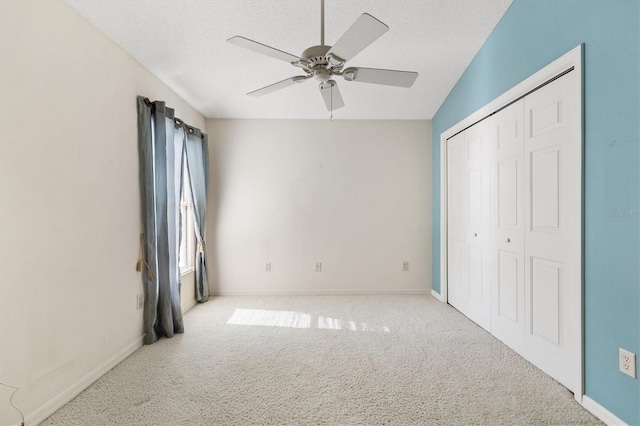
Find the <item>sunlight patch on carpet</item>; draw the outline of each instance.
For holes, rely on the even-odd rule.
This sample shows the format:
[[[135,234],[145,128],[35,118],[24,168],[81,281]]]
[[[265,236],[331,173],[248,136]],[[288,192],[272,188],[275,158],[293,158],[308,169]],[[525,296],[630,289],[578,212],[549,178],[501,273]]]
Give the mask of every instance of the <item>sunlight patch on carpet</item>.
[[[241,325],[294,328],[309,329],[311,328],[335,330],[359,331],[382,332],[389,333],[390,329],[386,326],[370,326],[365,323],[321,316],[317,316],[316,321],[312,320],[312,315],[293,311],[283,311],[256,309],[236,309],[227,322],[228,325]]]

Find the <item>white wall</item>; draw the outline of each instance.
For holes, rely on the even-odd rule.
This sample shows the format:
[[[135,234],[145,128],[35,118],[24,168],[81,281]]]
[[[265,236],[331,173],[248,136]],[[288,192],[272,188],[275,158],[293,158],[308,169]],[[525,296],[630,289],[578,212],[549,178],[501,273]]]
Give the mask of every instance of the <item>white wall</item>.
[[[275,293],[428,293],[431,288],[431,152],[431,121],[227,120],[208,119],[207,124],[210,150],[211,188],[207,230],[211,291],[220,294]],[[402,261],[410,262],[410,272],[402,272]],[[315,272],[315,262],[322,262],[322,273]],[[272,262],[272,272],[265,272],[265,262]]]
[[[137,139],[136,94],[164,100],[188,123],[203,128],[206,119],[64,3],[59,1],[3,1],[0,7],[0,380],[21,386],[14,400],[28,415],[28,425],[80,389],[98,370],[139,345],[142,332],[142,311],[136,310],[136,295],[142,292],[141,276],[135,269],[138,253],[140,222]],[[0,386],[0,424],[17,424],[19,418],[8,403],[9,390]],[[191,293],[185,295],[185,305],[193,304],[192,277],[183,284]]]

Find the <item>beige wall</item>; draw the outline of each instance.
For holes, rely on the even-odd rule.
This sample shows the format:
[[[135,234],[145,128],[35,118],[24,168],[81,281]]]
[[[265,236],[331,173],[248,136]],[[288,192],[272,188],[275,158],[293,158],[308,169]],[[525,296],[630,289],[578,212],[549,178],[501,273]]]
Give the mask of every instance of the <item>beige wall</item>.
[[[166,101],[184,121],[204,129],[206,119],[62,1],[1,1],[0,6],[0,371],[0,380],[21,386],[14,400],[28,415],[28,425],[89,383],[95,375],[139,344],[142,333],[142,310],[136,310],[136,295],[142,292],[141,276],[136,271],[140,226],[136,107],[136,94]],[[0,385],[0,424],[15,424],[19,419],[8,404],[9,390]],[[193,304],[192,276],[185,281],[185,305]]]
[[[427,165],[431,163],[431,121],[349,120],[223,120],[209,119],[206,124],[209,135],[211,177],[208,230],[209,274],[212,292],[222,294],[277,293],[429,293],[431,288],[431,174]],[[410,272],[402,272],[402,261],[410,262]],[[315,273],[315,262],[322,262],[322,273]],[[271,262],[272,272],[265,272],[265,262]]]

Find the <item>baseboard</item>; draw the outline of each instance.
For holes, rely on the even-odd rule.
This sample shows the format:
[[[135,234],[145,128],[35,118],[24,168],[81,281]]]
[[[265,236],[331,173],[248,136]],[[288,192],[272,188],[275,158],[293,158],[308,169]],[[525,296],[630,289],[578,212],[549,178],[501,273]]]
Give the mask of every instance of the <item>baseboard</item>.
[[[432,296],[438,300],[443,303],[446,303],[443,296],[439,293],[434,290],[431,290],[431,296]]]
[[[292,291],[288,290],[248,291],[223,291],[212,292],[212,296],[320,296],[343,295],[429,295],[429,290],[307,290],[300,290]]]
[[[605,423],[610,426],[626,425],[626,423],[595,401],[589,397],[583,394],[582,401],[582,406],[601,420]]]
[[[25,417],[25,425],[36,425],[43,421],[71,400],[114,367],[138,349],[143,345],[143,335],[114,355],[104,363],[87,374],[75,383],[70,386],[54,398],[37,409]]]

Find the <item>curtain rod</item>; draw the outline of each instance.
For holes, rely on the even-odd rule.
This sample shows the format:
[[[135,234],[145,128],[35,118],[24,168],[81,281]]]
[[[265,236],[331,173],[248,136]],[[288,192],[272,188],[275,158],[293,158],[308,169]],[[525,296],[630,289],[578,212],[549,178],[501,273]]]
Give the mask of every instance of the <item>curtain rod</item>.
[[[183,125],[188,129],[189,133],[194,133],[195,128],[184,123],[184,121],[178,118],[173,118],[174,122],[178,125]],[[144,97],[144,102],[147,106],[151,107],[153,106],[153,102],[149,100],[149,98]],[[204,133],[201,133],[201,139],[204,139]]]

